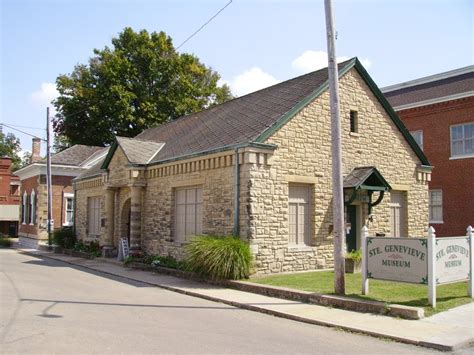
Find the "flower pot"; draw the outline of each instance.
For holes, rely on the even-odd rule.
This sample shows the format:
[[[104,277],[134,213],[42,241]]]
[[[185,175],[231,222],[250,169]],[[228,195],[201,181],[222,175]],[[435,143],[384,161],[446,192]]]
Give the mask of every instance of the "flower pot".
[[[352,259],[347,259],[346,257],[345,262],[345,272],[348,273],[360,273],[361,271],[361,266],[362,264],[360,260],[358,261],[356,261]]]

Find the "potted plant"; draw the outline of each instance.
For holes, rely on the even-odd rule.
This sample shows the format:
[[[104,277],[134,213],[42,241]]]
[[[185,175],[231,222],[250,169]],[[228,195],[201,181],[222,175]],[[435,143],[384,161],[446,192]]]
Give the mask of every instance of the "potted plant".
[[[354,250],[345,254],[345,272],[348,273],[357,273],[361,272],[362,258],[362,254],[361,250]]]

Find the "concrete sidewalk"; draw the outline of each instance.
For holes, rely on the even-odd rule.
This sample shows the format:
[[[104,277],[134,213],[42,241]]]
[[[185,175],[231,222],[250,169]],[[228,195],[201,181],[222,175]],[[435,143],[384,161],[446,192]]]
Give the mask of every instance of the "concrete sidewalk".
[[[406,343],[448,351],[454,350],[474,344],[474,303],[463,306],[420,320],[406,320],[372,314],[355,312],[260,295],[212,285],[165,275],[125,268],[120,264],[100,259],[90,260],[42,251],[18,249],[22,252],[35,256],[49,258],[98,272],[141,282],[185,294],[231,305],[241,308],[256,311],[294,320],[313,324],[322,325],[395,340]]]

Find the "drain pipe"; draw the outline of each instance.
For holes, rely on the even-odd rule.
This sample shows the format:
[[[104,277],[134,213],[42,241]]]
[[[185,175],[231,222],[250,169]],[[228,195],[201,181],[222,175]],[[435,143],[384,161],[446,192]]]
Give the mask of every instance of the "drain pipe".
[[[239,148],[235,148],[235,175],[234,173],[235,181],[235,185],[234,189],[235,193],[234,198],[234,217],[233,236],[238,237],[240,233],[239,221],[240,217],[240,176],[239,153]]]

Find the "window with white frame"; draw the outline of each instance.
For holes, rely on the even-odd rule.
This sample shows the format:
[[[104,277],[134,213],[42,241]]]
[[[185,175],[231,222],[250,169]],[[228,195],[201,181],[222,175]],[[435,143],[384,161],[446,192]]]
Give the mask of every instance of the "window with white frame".
[[[311,194],[311,186],[303,185],[289,185],[289,245],[309,245],[311,237]]]
[[[100,235],[100,209],[101,199],[98,195],[97,197],[89,197],[88,200],[88,234],[97,236]]]
[[[65,193],[64,196],[64,221],[63,225],[65,226],[69,226],[73,225],[74,209],[74,194],[70,193]]]
[[[442,190],[430,190],[429,193],[429,219],[430,223],[443,223],[443,211],[442,194]]]
[[[185,241],[187,236],[194,235],[198,235],[202,233],[202,188],[198,187],[192,187],[190,188],[180,188],[175,190],[175,199],[176,203],[175,214],[175,241]]]
[[[30,201],[30,224],[33,225],[35,224],[36,216],[36,194],[34,190],[31,192]]]
[[[463,124],[452,126],[450,127],[451,145],[451,157],[474,156],[474,122]]]
[[[423,131],[421,130],[417,130],[415,131],[410,131],[410,133],[416,142],[423,151]]]
[[[27,202],[27,194],[25,190],[24,193],[22,197],[22,224],[26,224],[27,216],[26,218],[27,210],[26,204]]]

